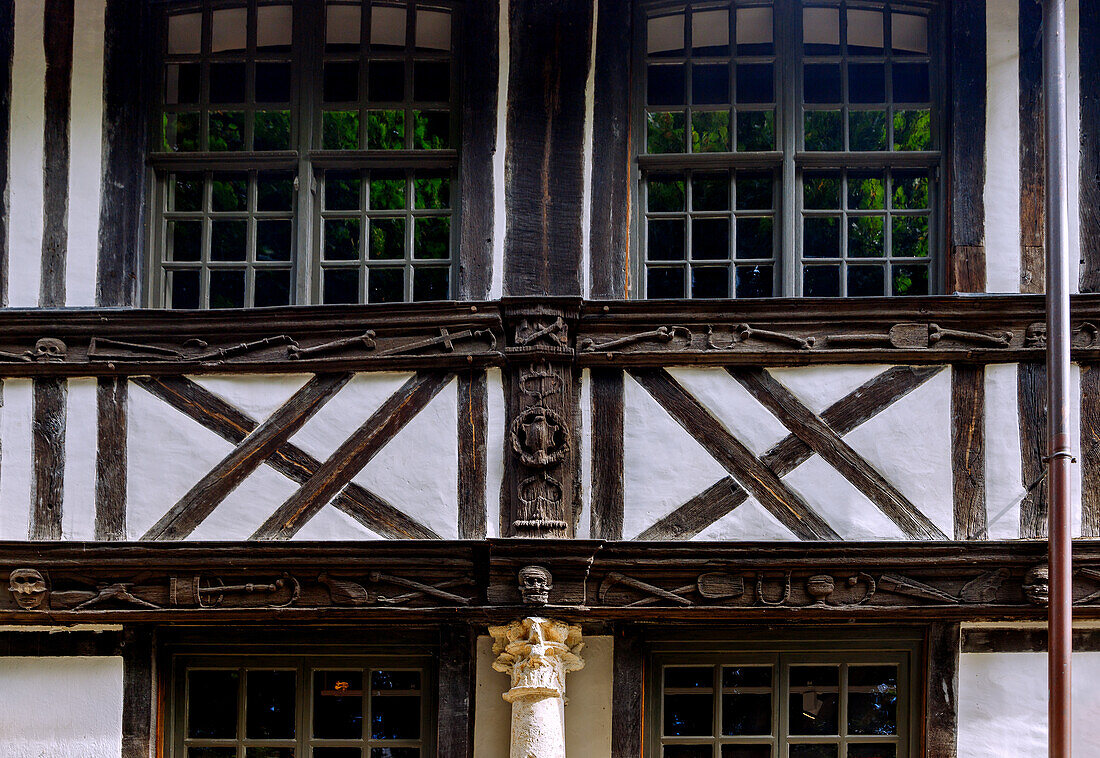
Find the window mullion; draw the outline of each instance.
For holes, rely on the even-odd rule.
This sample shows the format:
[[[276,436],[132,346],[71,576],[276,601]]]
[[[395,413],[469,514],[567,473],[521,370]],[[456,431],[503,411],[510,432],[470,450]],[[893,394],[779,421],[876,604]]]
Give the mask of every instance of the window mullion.
[[[776,0],[775,8],[776,26],[776,49],[778,66],[781,70],[782,92],[779,104],[782,140],[781,148],[783,155],[780,182],[782,196],[779,210],[780,222],[780,248],[776,263],[779,269],[779,295],[790,297],[799,295],[801,257],[798,242],[799,205],[797,190],[798,175],[794,161],[799,131],[802,74],[799,45],[801,17],[798,3],[793,0]]]
[[[295,207],[294,290],[293,303],[304,304],[319,300],[318,291],[314,283],[314,262],[320,258],[320,250],[313,250],[314,213],[319,206],[316,201],[316,182],[309,157],[313,142],[314,114],[317,109],[315,99],[318,88],[325,27],[324,20],[324,5],[320,3],[309,4],[295,3],[293,13],[294,29],[292,45],[292,80],[297,83],[296,92],[292,92],[292,103],[296,108],[295,129],[298,160],[294,198]]]

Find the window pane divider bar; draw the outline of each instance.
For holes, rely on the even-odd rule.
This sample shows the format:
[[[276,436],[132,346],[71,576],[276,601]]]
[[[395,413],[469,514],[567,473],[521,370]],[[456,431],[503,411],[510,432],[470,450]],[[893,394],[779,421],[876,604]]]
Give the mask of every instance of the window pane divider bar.
[[[940,151],[878,151],[856,152],[843,151],[831,152],[805,152],[797,152],[794,157],[795,163],[801,168],[821,169],[898,168],[934,168],[940,165],[941,155]]]
[[[310,161],[315,169],[397,168],[428,169],[453,168],[458,164],[458,151],[452,149],[442,150],[340,151],[316,150],[309,153]]]
[[[197,152],[175,153],[154,153],[149,155],[148,162],[154,168],[189,170],[260,170],[281,168],[290,169],[296,168],[298,159],[298,151],[253,152]]]
[[[775,168],[782,164],[783,155],[780,151],[768,151],[764,152],[740,153],[652,154],[638,155],[638,165],[642,170],[708,169],[748,169]]]

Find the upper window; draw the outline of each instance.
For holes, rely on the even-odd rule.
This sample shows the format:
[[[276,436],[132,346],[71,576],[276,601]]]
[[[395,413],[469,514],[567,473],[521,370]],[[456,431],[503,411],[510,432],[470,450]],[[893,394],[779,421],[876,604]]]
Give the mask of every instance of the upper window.
[[[635,237],[644,252],[640,294],[650,298],[715,297],[928,295],[936,282],[937,184],[941,141],[938,72],[933,35],[937,20],[930,5],[913,2],[703,2],[647,3],[641,6],[637,98],[640,219]]]
[[[162,16],[162,84],[152,162],[156,174],[149,283],[151,304],[174,308],[214,308],[284,305],[295,303],[350,303],[448,299],[453,287],[452,209],[456,207],[459,107],[455,100],[455,9],[445,2],[342,0],[315,3],[206,1],[174,4]]]

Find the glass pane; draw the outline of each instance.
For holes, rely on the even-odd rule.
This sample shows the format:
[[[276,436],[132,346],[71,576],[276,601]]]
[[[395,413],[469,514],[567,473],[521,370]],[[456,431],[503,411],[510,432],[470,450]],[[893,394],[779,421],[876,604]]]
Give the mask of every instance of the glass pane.
[[[404,268],[374,268],[369,271],[368,288],[368,303],[400,302],[404,301]]]
[[[247,198],[248,180],[246,174],[239,174],[219,173],[213,175],[212,186],[212,210],[216,212],[226,212],[245,211],[247,207]]]
[[[737,259],[771,259],[773,255],[773,218],[753,218],[739,217],[737,221],[736,254]]]
[[[738,111],[737,116],[737,150],[742,152],[775,150],[774,111],[756,112]]]
[[[200,304],[200,271],[195,270],[191,271],[174,271],[168,273],[168,290],[170,294],[169,308],[178,309],[198,309]],[[233,717],[233,728],[235,731],[235,695],[234,693]],[[208,729],[209,723],[201,728]],[[213,718],[220,718],[224,716],[217,716]]]
[[[649,219],[648,226],[647,255],[650,260],[683,260],[685,256],[685,222],[681,219]]]
[[[295,715],[296,675],[294,671],[261,671],[251,670],[246,673],[246,737],[250,739],[293,739],[295,734]]]
[[[214,151],[238,151],[244,149],[245,121],[245,116],[244,112],[212,111],[209,116],[209,150]]]
[[[312,754],[314,758],[362,758],[362,754],[360,748],[334,747],[315,747]]]
[[[730,226],[728,218],[695,218],[692,223],[692,258],[696,260],[720,260],[729,258],[729,248]]]
[[[450,64],[445,61],[417,61],[414,65],[414,99],[421,102],[446,101],[450,98]]]
[[[359,269],[324,269],[323,303],[328,304],[359,303]],[[322,729],[338,731],[342,729],[346,733],[361,728],[353,725],[361,723],[361,708],[352,712],[351,699],[360,702],[358,698],[340,698],[343,702],[336,705],[340,713],[329,713],[322,725]],[[331,701],[326,701],[323,707],[332,710]],[[317,722],[315,721],[314,733],[317,737]],[[321,707],[321,704],[315,703],[315,709]],[[358,738],[357,732],[351,737]]]
[[[236,103],[243,103],[246,99],[247,66],[242,62],[234,62],[232,63],[211,63],[209,67],[210,102],[215,104]]]
[[[257,207],[259,211],[280,211],[289,212],[293,210],[293,200],[294,190],[293,186],[294,176],[288,172],[266,172],[258,174],[257,185]]]
[[[184,64],[171,64],[166,66],[165,99],[166,104],[195,104],[199,102],[201,86],[201,65],[197,63],[188,63]]]
[[[926,17],[912,14],[895,13],[891,15],[892,29],[892,49],[895,54],[925,54],[929,53],[928,40],[928,26]]]
[[[256,67],[256,101],[262,103],[286,103],[290,101],[291,76],[291,68],[289,63],[257,62]]]
[[[197,54],[201,52],[201,40],[202,16],[199,12],[168,16],[168,53],[173,55],[178,54]]]
[[[713,694],[681,694],[664,696],[664,736],[694,736],[711,735],[713,731]]]
[[[812,111],[806,113],[804,122],[805,134],[804,143],[806,151],[835,151],[843,149],[841,111]]]
[[[848,275],[847,286],[847,295],[852,297],[859,296],[884,296],[885,270],[883,265],[849,265],[847,271]]]
[[[804,268],[803,277],[803,297],[836,297],[840,295],[839,272],[839,266],[813,266]]]
[[[414,219],[414,257],[418,259],[447,259],[449,255],[450,229],[450,216],[440,217],[422,217]]]
[[[773,266],[736,266],[736,298],[771,297],[773,290]]]
[[[212,32],[211,49],[213,53],[226,52],[243,52],[247,46],[247,8],[232,8],[223,10],[215,10],[212,14]]]
[[[258,220],[257,225],[257,237],[256,260],[261,261],[290,261],[293,241],[292,232],[292,222],[288,220]]]
[[[848,67],[849,87],[849,101],[853,103],[881,103],[886,101],[885,82],[885,65],[880,63],[860,64],[851,63]]]
[[[191,152],[200,150],[201,128],[200,113],[184,112],[184,113],[164,114],[165,149],[176,152]]]
[[[884,25],[882,12],[875,10],[847,10],[847,34],[848,54],[853,55],[882,55],[884,46]]]
[[[451,19],[450,14],[446,12],[423,10],[416,10],[415,46],[419,49],[438,50],[450,50],[451,44]]]
[[[685,103],[686,92],[685,77],[685,67],[682,63],[671,65],[649,65],[647,71],[647,93],[648,103],[654,105],[680,105]],[[728,75],[727,77],[727,91],[728,89]]]
[[[928,218],[923,216],[907,216],[903,217],[895,216],[892,220],[892,254],[897,257],[928,257],[929,252],[928,239]]]
[[[324,64],[323,75],[323,97],[326,102],[354,102],[359,100],[359,61],[329,61]]]
[[[372,739],[417,739],[420,735],[420,698],[405,696],[377,696],[371,697],[371,712],[372,722],[371,735]],[[374,274],[378,273],[377,269],[372,272],[372,280]]]
[[[242,308],[245,304],[245,272],[241,270],[215,270],[210,272],[210,305],[211,309],[224,308]]]
[[[686,151],[685,138],[685,113],[679,112],[653,112],[647,114],[647,152],[652,154],[669,153],[682,153]]]
[[[840,228],[839,219],[835,217],[812,217],[804,219],[803,257],[812,258],[835,258],[840,257]]]
[[[929,182],[927,173],[919,171],[895,171],[892,176],[893,195],[891,201],[893,209],[924,209],[929,207]]]
[[[841,183],[839,175],[833,174],[807,173],[803,176],[803,188],[804,192],[803,207],[807,209],[820,209],[824,210],[840,208],[840,189]]]
[[[396,110],[388,110],[384,111],[367,111],[367,149],[401,149],[405,147],[405,134],[404,111]]]
[[[413,279],[413,301],[422,301],[446,300],[449,296],[449,268],[415,268]]]
[[[247,256],[247,220],[224,220],[218,219],[211,222],[211,237],[210,260],[215,261],[244,261]]]
[[[236,758],[236,748],[232,747],[190,747],[187,753],[188,758]]]
[[[401,61],[371,61],[368,67],[368,99],[372,102],[400,102],[404,99],[405,71],[405,64]]]
[[[896,665],[883,666],[850,666],[848,673],[848,726],[850,734],[865,735],[897,735],[898,678]]]
[[[719,10],[696,12],[692,14],[692,42],[693,54],[697,56],[727,55],[729,51],[729,11]]]
[[[772,731],[771,720],[772,713],[771,694],[723,694],[722,734],[726,735],[741,736],[770,735]]]
[[[727,152],[730,148],[730,113],[726,111],[716,111],[712,112],[696,112],[692,114],[692,152],[698,153],[707,152]]]
[[[772,758],[771,745],[746,745],[736,744],[734,745],[723,745],[721,751],[721,758]]]
[[[838,734],[839,680],[839,668],[835,666],[791,666],[789,670],[789,729],[791,734],[811,734],[815,735]],[[807,267],[806,274],[816,272],[823,276],[825,272],[838,272],[838,267]]]
[[[359,219],[329,219],[324,222],[324,256],[326,260],[359,260],[359,235],[360,223]]]
[[[325,208],[331,210],[357,210],[360,206],[360,196],[361,178],[357,172],[330,172],[325,172]]]
[[[773,177],[769,175],[739,175],[736,182],[737,210],[765,210],[773,208]]]
[[[369,207],[373,210],[400,210],[406,208],[406,180],[404,174],[400,172],[377,171],[371,173],[369,188]]]
[[[692,178],[692,208],[697,211],[720,211],[729,209],[729,200],[730,182],[728,173],[721,173],[717,174],[694,174]]]
[[[255,116],[254,150],[261,151],[290,149],[290,111],[258,111]]]
[[[696,746],[692,745],[669,745],[664,747],[663,752],[664,758],[712,758],[713,753],[712,748],[708,745],[704,746],[700,745]]]
[[[416,209],[444,209],[450,207],[450,189],[451,181],[449,176],[435,176],[420,174],[414,179],[415,205]]]
[[[849,744],[847,751],[848,758],[896,758],[896,746],[892,744],[879,745],[867,744]]]
[[[803,30],[804,52],[809,55],[835,55],[840,53],[839,10],[834,8],[816,8],[812,7],[803,9]]]
[[[692,66],[692,102],[696,104],[722,104],[731,102],[729,90],[729,66],[725,64],[697,64]],[[682,67],[656,66],[650,66],[652,93],[652,77],[654,69],[674,69],[681,72]],[[683,99],[672,99],[659,104],[681,104]],[[650,102],[655,103],[651,96]]]
[[[804,79],[804,103],[840,103],[842,99],[842,90],[841,69],[838,64],[806,64],[803,71]]]
[[[202,220],[178,220],[169,222],[167,235],[168,243],[167,260],[176,261],[197,261],[201,260]]]
[[[313,736],[317,738],[334,739],[360,739],[363,734],[363,672],[354,671],[315,671],[313,677]],[[358,270],[329,270],[325,272],[325,302],[358,302]],[[333,287],[335,298],[329,299],[329,285]]]
[[[420,754],[419,748],[405,747],[395,747],[377,748],[371,748],[370,758],[419,758]]]
[[[168,205],[168,211],[202,211],[203,178],[201,173],[180,173],[170,176],[170,193]]]
[[[373,48],[404,48],[406,41],[406,11],[404,7],[395,7],[372,4],[371,11],[371,20],[370,43]]]
[[[685,51],[684,46],[684,14],[673,15],[650,18],[647,23],[647,53],[652,56],[676,56],[683,55]]]
[[[293,748],[287,747],[248,747],[245,751],[245,758],[294,758],[295,752]]]
[[[290,304],[290,272],[279,270],[258,270],[255,274],[254,307],[264,307],[286,305]]]
[[[293,10],[290,5],[260,5],[257,10],[257,49],[264,50],[289,49],[292,40]]]
[[[771,63],[765,64],[738,64],[736,68],[737,100],[738,104],[767,103],[774,102],[774,69]]]
[[[684,291],[685,283],[685,271],[681,268],[657,268],[649,267],[647,271],[647,287],[646,296],[651,299],[683,298],[685,295]]]
[[[360,41],[361,25],[361,10],[360,6],[329,5],[326,10],[326,44],[331,48],[341,46],[358,47]]]
[[[902,151],[919,150],[931,150],[931,114],[929,110],[895,111],[893,122],[894,134],[894,149]]]
[[[726,266],[718,267],[711,266],[707,267],[692,267],[692,298],[729,298],[729,272]]]
[[[850,173],[848,177],[848,190],[847,207],[851,209],[868,210],[885,209],[885,192],[883,179],[881,174]]]
[[[892,286],[894,295],[928,295],[928,266],[894,265],[893,269]]]
[[[791,745],[789,749],[789,754],[790,758],[837,758],[838,754],[838,746],[826,744],[815,744],[813,745]]]
[[[930,101],[929,64],[925,63],[894,63],[892,69],[892,79],[893,83],[892,98],[894,103],[924,103]]]
[[[672,666],[664,668],[665,688],[712,688],[714,672],[712,667],[693,667]]]
[[[771,7],[757,7],[753,8],[737,8],[736,13],[736,39],[738,55],[770,55],[774,53],[773,36],[773,12]]]
[[[724,667],[722,674],[722,686],[727,688],[772,687],[772,668],[768,666],[747,666],[745,667]]]
[[[450,115],[448,111],[413,111],[414,123],[413,148],[418,149],[447,149],[450,145]]]
[[[660,212],[668,212],[683,211],[685,207],[685,183],[682,177],[662,175],[654,175],[649,177],[646,184],[647,188],[647,207],[649,211]]]
[[[370,232],[369,258],[373,260],[387,260],[401,259],[405,257],[405,238],[406,220],[402,218],[371,218],[369,228]]]
[[[322,148],[327,149],[358,149],[359,143],[359,111],[325,111],[322,115]]]
[[[862,216],[848,218],[848,249],[847,254],[849,258],[883,257],[884,253],[884,219],[880,216]]]
[[[886,115],[884,111],[854,111],[850,113],[849,128],[849,139],[850,149],[854,151],[864,151],[885,150],[887,145],[886,130]]]

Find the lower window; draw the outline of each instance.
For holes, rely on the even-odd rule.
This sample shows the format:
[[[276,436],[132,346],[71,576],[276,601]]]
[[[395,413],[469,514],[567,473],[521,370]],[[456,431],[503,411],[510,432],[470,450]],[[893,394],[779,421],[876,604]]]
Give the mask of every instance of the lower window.
[[[768,648],[758,644],[741,649],[701,652],[661,650],[651,657],[650,678],[660,696],[651,705],[646,721],[651,754],[671,758],[908,758],[916,754],[912,744],[915,703],[912,669],[917,644],[883,645],[881,649],[829,649],[827,645],[803,642]]]
[[[430,662],[424,658],[365,658],[291,655],[227,660],[223,658],[178,658],[174,670],[175,703],[171,755],[180,758],[423,758],[433,755],[431,713],[428,693],[432,692]]]

